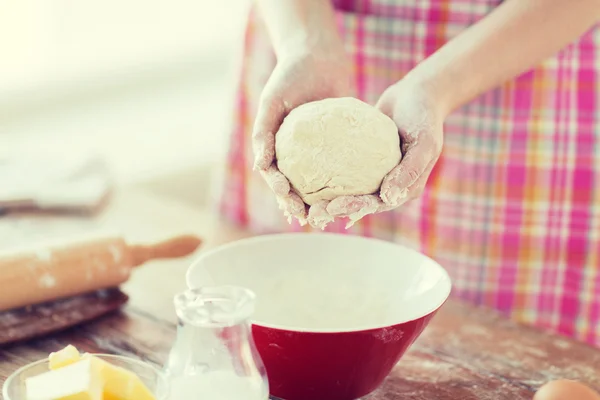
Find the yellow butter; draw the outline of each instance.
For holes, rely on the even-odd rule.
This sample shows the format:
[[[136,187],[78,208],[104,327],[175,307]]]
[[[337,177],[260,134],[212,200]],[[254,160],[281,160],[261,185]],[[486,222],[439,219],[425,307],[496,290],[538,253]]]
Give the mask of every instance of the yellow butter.
[[[26,380],[27,400],[156,400],[155,397],[136,374],[130,371],[112,364],[90,354],[80,354],[76,347],[70,345],[61,350],[53,353],[48,356],[50,372],[33,377]]]
[[[105,386],[104,391],[105,398],[112,398],[116,400],[155,400],[155,397],[137,375],[127,370],[111,365],[109,365],[104,371]]]
[[[152,393],[135,373],[102,360],[91,355],[85,355],[84,357],[96,360],[103,365],[102,371],[102,375],[104,382],[104,400],[157,400]]]
[[[80,361],[81,357],[79,351],[73,345],[69,345],[60,351],[51,353],[48,358],[49,363],[49,367],[52,371],[74,363]]]
[[[26,390],[26,400],[103,400],[104,379],[103,374],[104,364],[100,363],[95,359],[85,359],[39,375],[27,378],[25,382]]]

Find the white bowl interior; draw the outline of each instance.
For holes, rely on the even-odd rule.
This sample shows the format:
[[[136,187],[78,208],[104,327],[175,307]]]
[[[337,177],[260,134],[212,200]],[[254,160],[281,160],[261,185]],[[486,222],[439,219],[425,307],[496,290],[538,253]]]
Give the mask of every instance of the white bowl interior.
[[[318,233],[293,233],[260,236],[231,243],[203,254],[188,270],[187,283],[190,288],[205,286],[234,285],[249,288],[257,294],[256,311],[252,319],[258,325],[288,330],[312,332],[340,332],[372,329],[399,324],[425,316],[440,307],[450,294],[451,284],[447,273],[439,264],[418,252],[393,243],[349,235]]]

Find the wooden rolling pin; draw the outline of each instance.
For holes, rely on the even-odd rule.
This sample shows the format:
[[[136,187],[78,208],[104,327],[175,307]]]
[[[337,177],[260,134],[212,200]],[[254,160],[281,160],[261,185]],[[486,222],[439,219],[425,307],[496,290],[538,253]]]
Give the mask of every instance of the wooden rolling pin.
[[[130,245],[119,235],[102,235],[88,238],[73,239],[9,251],[0,252],[0,311],[31,305],[106,288],[116,287],[128,280],[133,268],[154,259],[183,257],[195,251],[201,243],[200,239],[192,235],[178,236],[163,242],[147,245]]]

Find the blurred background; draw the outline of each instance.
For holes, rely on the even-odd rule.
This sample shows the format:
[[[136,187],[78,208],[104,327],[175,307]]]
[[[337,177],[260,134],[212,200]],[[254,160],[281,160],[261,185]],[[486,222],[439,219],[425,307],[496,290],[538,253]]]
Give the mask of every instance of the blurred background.
[[[0,0],[0,156],[19,157],[26,154],[56,155],[60,158],[76,154],[96,153],[106,159],[118,185],[140,185],[197,204],[204,201],[212,168],[224,153],[239,65],[245,19],[250,0],[213,1],[207,0]]]

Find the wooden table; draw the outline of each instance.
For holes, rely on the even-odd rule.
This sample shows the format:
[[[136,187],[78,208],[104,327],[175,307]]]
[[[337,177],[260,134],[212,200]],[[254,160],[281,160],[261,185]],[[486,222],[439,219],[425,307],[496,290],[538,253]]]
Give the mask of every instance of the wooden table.
[[[407,399],[420,400],[531,399],[536,389],[549,380],[563,378],[580,380],[600,390],[600,351],[576,342],[517,325],[488,310],[479,309],[454,301],[449,301],[399,364],[382,388],[371,396],[370,400]],[[88,352],[105,352],[139,357],[159,364],[164,361],[175,334],[175,318],[172,303],[172,295],[185,287],[184,274],[191,259],[155,262],[137,271],[123,289],[130,297],[130,301],[124,309],[65,332],[0,350],[0,384],[17,368],[29,362],[43,358],[49,353],[71,343]],[[169,200],[140,192],[123,192],[115,197],[106,211],[94,219],[48,216],[6,216],[0,219],[0,246],[10,246],[32,238],[81,231],[99,226],[121,229],[131,240],[152,240],[172,233],[191,232],[207,237],[206,247],[248,235],[224,226],[208,214]]]

